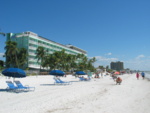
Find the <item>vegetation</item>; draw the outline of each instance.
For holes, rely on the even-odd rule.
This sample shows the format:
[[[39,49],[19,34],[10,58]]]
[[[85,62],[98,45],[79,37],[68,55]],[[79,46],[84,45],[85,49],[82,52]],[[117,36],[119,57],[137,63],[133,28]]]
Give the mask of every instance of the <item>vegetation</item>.
[[[1,71],[4,67],[4,61],[0,60],[0,69]]]
[[[53,54],[49,54],[47,50],[40,46],[41,47],[38,47],[35,54],[36,54],[37,61],[40,65],[40,71],[41,69],[41,68],[49,70],[59,69],[65,71],[71,71],[71,72],[79,70],[86,71],[90,71],[95,72],[96,69],[95,68],[93,65],[93,64],[96,60],[96,58],[94,57],[90,59],[88,58],[83,54],[76,54],[78,55],[68,54],[64,51],[66,50],[56,51]],[[6,64],[6,68],[12,67],[23,68],[23,66],[27,63],[27,59],[28,55],[27,50],[24,48],[17,48],[17,43],[12,41],[7,41],[6,44],[5,48],[6,52],[5,53],[6,61],[5,66]]]
[[[7,68],[11,67],[15,67],[20,68],[24,66],[24,65],[27,61],[27,56],[28,56],[27,52],[25,48],[20,48],[22,49],[17,48],[17,43],[12,41],[7,41],[6,44],[5,48],[6,52],[5,51],[6,62],[6,66]]]
[[[36,51],[36,56],[37,60],[40,64],[40,71],[41,69],[41,65],[42,65],[44,61],[44,57],[46,56],[46,50],[44,50],[44,48],[40,46],[39,46]]]
[[[66,50],[56,51],[52,54],[48,54],[48,51],[44,49],[44,48],[40,46],[40,47],[37,48],[36,53],[36,58],[38,59],[38,63],[40,63],[40,67],[47,68],[51,70],[58,69],[65,71],[69,71],[72,70],[70,71],[79,70],[83,70],[87,71],[85,70],[95,71],[95,67],[94,69],[93,63],[96,61],[95,57],[91,59],[89,59],[83,54],[78,54],[76,55],[68,54],[64,51]]]

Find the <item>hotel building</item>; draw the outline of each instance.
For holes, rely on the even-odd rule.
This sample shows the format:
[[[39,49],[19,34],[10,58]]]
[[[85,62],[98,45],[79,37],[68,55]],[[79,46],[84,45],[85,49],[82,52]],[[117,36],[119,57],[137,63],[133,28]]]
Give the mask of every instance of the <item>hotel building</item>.
[[[117,61],[119,62],[111,62],[110,66],[112,70],[115,70],[120,71],[124,69],[124,67],[123,62]]]
[[[43,37],[38,35],[38,34],[28,31],[29,32],[17,33],[7,33],[7,39],[6,41],[10,40],[16,42],[17,42],[17,47],[20,48],[25,48],[27,50],[28,54],[27,63],[24,67],[25,70],[26,68],[33,69],[39,69],[40,67],[40,66],[37,61],[36,56],[36,49],[40,46],[41,46],[48,50],[50,54],[51,54],[56,51],[61,51],[63,48],[67,54],[75,54],[73,55],[81,54],[85,54],[83,55],[87,56],[87,52],[84,50],[79,48],[72,45],[65,45],[55,42]]]

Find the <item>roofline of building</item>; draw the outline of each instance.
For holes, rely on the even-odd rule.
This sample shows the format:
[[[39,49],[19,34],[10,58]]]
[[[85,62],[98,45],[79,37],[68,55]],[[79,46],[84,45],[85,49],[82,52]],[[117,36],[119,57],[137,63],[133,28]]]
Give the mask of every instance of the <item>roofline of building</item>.
[[[71,44],[71,47],[66,46],[68,45],[64,45],[59,43],[46,38],[42,36],[39,36],[39,35],[35,33],[30,31],[25,31],[27,32],[23,32],[21,33],[26,34],[33,35],[33,34],[39,38],[43,39],[47,41],[50,41],[57,44],[70,49],[72,49],[74,48],[70,48],[73,47],[77,48],[77,49],[73,49],[75,50],[79,49],[77,50],[79,51],[85,53],[83,54],[87,54],[87,51],[84,50],[79,48],[72,45]]]

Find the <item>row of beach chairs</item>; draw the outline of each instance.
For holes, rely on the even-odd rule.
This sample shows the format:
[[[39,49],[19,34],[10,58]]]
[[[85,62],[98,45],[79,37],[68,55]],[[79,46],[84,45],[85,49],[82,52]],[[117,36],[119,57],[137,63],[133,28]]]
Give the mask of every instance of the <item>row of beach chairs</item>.
[[[14,81],[14,83],[10,81],[6,81],[8,87],[6,88],[7,89],[7,91],[22,92],[22,91],[34,91],[35,90],[35,87],[29,87],[28,85],[25,85],[25,86],[20,81]],[[15,83],[15,84],[14,83]]]
[[[72,84],[72,83],[68,81],[64,81],[59,78],[56,77],[52,78],[55,80],[54,84],[57,85],[68,85]],[[82,77],[79,77],[79,81],[90,81],[92,79],[90,77],[86,78]]]
[[[6,81],[8,87],[5,89],[8,91],[20,92],[25,91],[34,91],[35,89],[35,87],[31,87],[27,85],[24,86],[20,81],[14,81],[14,83],[11,81]],[[72,82],[60,80],[62,79],[55,77],[53,78],[55,82],[53,83],[56,85],[68,85],[72,84]],[[90,81],[91,79],[92,78],[87,78],[79,77],[79,80],[82,81]]]

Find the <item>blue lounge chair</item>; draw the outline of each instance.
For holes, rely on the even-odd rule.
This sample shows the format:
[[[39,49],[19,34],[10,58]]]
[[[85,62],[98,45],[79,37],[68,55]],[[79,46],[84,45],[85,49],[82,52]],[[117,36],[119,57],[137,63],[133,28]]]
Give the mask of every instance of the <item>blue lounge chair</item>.
[[[60,78],[58,79],[60,83],[64,84],[68,84],[68,85],[72,83],[67,81],[62,81]]]
[[[14,81],[18,88],[29,91],[34,91],[35,89],[35,87],[30,87],[27,85],[23,86],[21,82],[19,81]]]
[[[68,85],[72,83],[70,82],[62,81],[60,78],[54,78],[55,81],[54,84],[63,85]]]
[[[82,77],[79,77],[80,82],[81,81],[82,81],[86,80]]]
[[[16,87],[11,81],[6,81],[8,87],[6,88],[8,92],[9,91],[16,91],[20,89],[21,88]]]
[[[82,81],[90,81],[92,79],[90,77],[86,78],[82,77],[79,77],[79,80]]]

